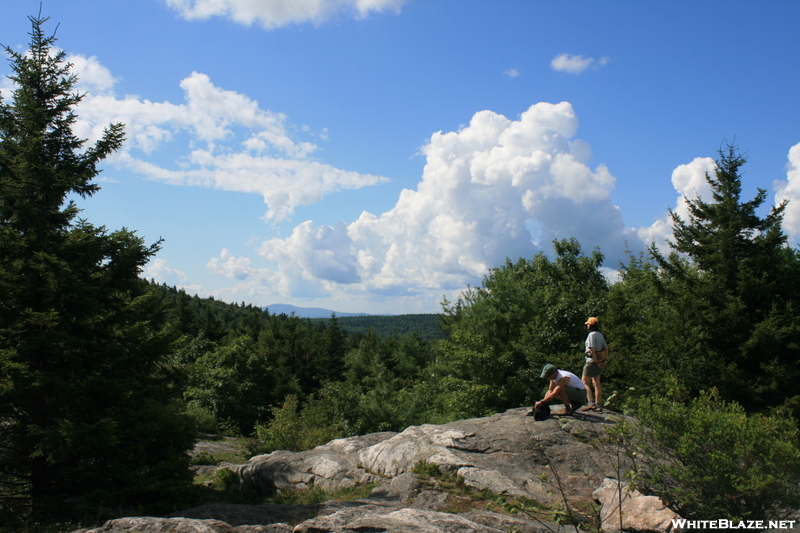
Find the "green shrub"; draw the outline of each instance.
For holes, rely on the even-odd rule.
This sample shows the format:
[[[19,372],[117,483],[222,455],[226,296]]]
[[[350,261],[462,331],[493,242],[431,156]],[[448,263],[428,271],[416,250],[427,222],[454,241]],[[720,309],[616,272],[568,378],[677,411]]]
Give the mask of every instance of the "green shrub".
[[[269,499],[270,503],[290,505],[311,505],[324,502],[331,499],[330,494],[322,488],[315,486],[305,489],[286,489],[279,491],[276,495]]]
[[[255,430],[257,441],[254,451],[258,453],[268,453],[277,450],[300,451],[310,449],[328,442],[340,436],[340,432],[331,422],[331,416],[326,416],[326,407],[321,401],[310,402],[300,410],[297,396],[289,395],[281,407],[273,409],[273,419],[266,425],[257,424]]]
[[[213,485],[215,489],[225,492],[237,487],[239,482],[239,478],[237,474],[228,468],[221,468],[215,471],[213,479]]]
[[[211,411],[194,401],[187,402],[186,413],[193,421],[199,432],[214,435],[237,436],[241,433],[235,423],[229,420],[221,420],[215,417]]]
[[[425,461],[418,461],[414,466],[411,473],[417,474],[421,478],[426,479],[431,477],[436,478],[441,477],[443,473],[438,465],[434,463],[430,463]]]
[[[633,477],[640,481],[644,488],[662,497],[667,505],[686,518],[706,519],[710,517],[724,517],[735,520],[748,519],[778,519],[788,509],[797,509],[800,504],[800,452],[797,428],[791,419],[775,416],[747,415],[742,407],[734,402],[723,402],[715,389],[686,404],[675,403],[663,398],[648,398],[637,400],[635,410],[641,423],[635,428],[638,468]]]
[[[189,464],[196,465],[215,465],[219,462],[214,456],[209,453],[205,451],[201,451],[192,457]]]
[[[467,485],[463,477],[454,469],[445,467],[443,470],[439,465],[423,461],[418,461],[412,469],[412,473],[417,474],[422,485],[428,488],[435,488],[442,491],[465,496],[476,496],[475,491]]]

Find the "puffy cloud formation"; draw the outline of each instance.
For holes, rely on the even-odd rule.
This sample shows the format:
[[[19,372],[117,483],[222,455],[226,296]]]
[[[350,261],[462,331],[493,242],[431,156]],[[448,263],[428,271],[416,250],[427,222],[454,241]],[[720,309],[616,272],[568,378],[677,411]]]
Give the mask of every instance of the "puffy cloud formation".
[[[188,20],[205,19],[217,16],[225,17],[241,24],[250,25],[256,22],[266,29],[272,29],[286,25],[309,22],[319,24],[341,12],[350,13],[362,18],[373,12],[392,11],[398,12],[406,0],[166,0],[167,4]]]
[[[573,140],[579,123],[570,103],[555,104],[543,103],[532,106],[515,121],[488,110],[476,113],[468,125],[459,131],[434,134],[423,150],[427,162],[416,190],[403,190],[394,208],[378,216],[365,212],[353,223],[317,227],[310,220],[297,226],[289,237],[268,240],[261,245],[260,255],[277,269],[252,272],[273,284],[277,273],[282,296],[340,296],[350,293],[439,298],[443,291],[460,289],[480,282],[489,268],[501,265],[506,258],[530,257],[541,249],[550,252],[552,239],[577,236],[586,251],[598,246],[616,261],[622,258],[626,239],[637,239],[634,234],[626,235],[619,211],[609,200],[615,179],[603,164],[592,170],[587,164],[592,151],[584,141]],[[236,260],[223,254],[213,265],[227,264],[233,272]]]
[[[787,180],[783,181],[777,181],[775,184],[776,196],[775,201],[777,206],[784,201],[789,201],[785,211],[783,227],[785,232],[796,240],[800,234],[800,142],[790,148],[788,156],[789,161],[787,165]]]
[[[154,279],[162,283],[168,283],[176,286],[185,284],[188,280],[185,272],[172,268],[166,260],[160,258],[156,258],[147,265],[143,273],[143,277],[147,279]]]
[[[607,64],[610,60],[608,57],[598,58],[585,57],[581,55],[574,55],[562,53],[551,60],[551,67],[553,70],[573,73],[580,73],[592,66],[597,67]]]
[[[142,274],[143,279],[151,279],[159,283],[164,283],[171,286],[179,287],[190,293],[202,294],[206,292],[203,287],[196,284],[191,284],[188,276],[185,272],[172,267],[167,260],[160,258],[156,258],[145,267]]]
[[[219,258],[213,258],[207,265],[212,272],[229,277],[243,280],[255,273],[256,270],[249,258],[235,258],[228,249],[223,248]]]
[[[673,212],[685,220],[689,219],[688,200],[700,199],[706,202],[713,202],[712,190],[706,178],[707,175],[714,175],[716,165],[714,159],[707,157],[697,157],[690,163],[678,166],[672,173],[672,182],[678,194]],[[789,238],[797,241],[800,234],[800,143],[791,147],[788,154],[787,179],[774,182],[775,196],[775,205],[788,201],[783,220],[783,229]],[[642,242],[655,243],[662,251],[669,251],[668,240],[672,235],[672,220],[667,212],[650,227],[639,228],[635,231]]]
[[[714,159],[707,157],[697,157],[690,163],[681,165],[674,169],[672,175],[672,183],[675,189],[679,193],[673,212],[679,216],[685,221],[689,220],[688,200],[700,199],[707,202],[713,201],[711,188],[706,178],[707,174],[713,176],[716,168]],[[665,252],[669,250],[668,241],[672,235],[672,220],[670,214],[666,213],[650,227],[640,228],[635,231],[642,242],[655,243],[658,248]]]
[[[85,92],[97,95],[113,93],[113,89],[118,80],[113,76],[109,70],[100,63],[96,56],[86,57],[79,55],[71,55],[65,59],[73,65],[73,71],[79,74],[78,84],[76,88],[81,92]]]
[[[96,56],[87,57],[79,55],[69,55],[65,58],[68,63],[73,64],[72,73],[79,73],[79,77],[76,89],[78,93],[106,94],[112,92],[114,86],[118,80],[113,76],[109,70],[100,63]],[[0,93],[4,99],[10,99],[10,95],[17,87],[9,77],[4,76],[0,78]],[[51,56],[62,51],[58,48],[51,49]],[[26,54],[30,54],[29,50]]]
[[[261,194],[268,206],[265,218],[273,220],[282,220],[292,215],[297,206],[314,204],[328,194],[343,189],[354,189],[386,181],[383,177],[342,170],[309,159],[318,146],[311,141],[296,141],[284,115],[260,108],[257,102],[240,93],[216,87],[207,75],[195,72],[179,83],[185,94],[185,103],[153,102],[132,96],[118,98],[113,92],[114,77],[92,57],[71,56],[71,61],[88,95],[80,105],[76,134],[89,140],[99,139],[105,127],[112,122],[124,122],[128,141],[120,152],[108,159],[154,179],[178,185],[187,185]],[[152,163],[159,148],[170,143],[185,143],[185,153],[172,169]],[[135,156],[141,151],[147,159]]]

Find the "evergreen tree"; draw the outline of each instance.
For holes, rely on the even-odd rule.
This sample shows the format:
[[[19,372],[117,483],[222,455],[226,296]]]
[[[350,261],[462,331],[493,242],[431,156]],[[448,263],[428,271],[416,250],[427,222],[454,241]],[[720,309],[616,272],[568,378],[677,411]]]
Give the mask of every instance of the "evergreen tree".
[[[166,362],[170,340],[159,330],[160,300],[138,276],[144,264],[155,254],[160,245],[144,246],[142,239],[126,229],[110,232],[78,218],[79,208],[67,198],[73,194],[87,199],[97,191],[98,164],[123,143],[123,125],[109,125],[102,138],[90,147],[73,134],[74,110],[83,96],[72,91],[76,80],[61,52],[54,48],[55,37],[44,34],[45,17],[32,17],[30,50],[23,55],[5,46],[13,70],[11,99],[0,101],[0,486],[3,509],[18,515],[30,512],[34,518],[56,517],[98,506],[163,504],[187,487],[191,479],[184,452],[192,446],[193,430],[175,402],[181,397],[177,373]]]
[[[313,366],[317,367],[313,369],[317,377],[317,389],[326,381],[336,381],[342,378],[344,371],[344,359],[347,348],[347,333],[341,328],[337,318],[334,313],[326,324],[322,334],[322,347]]]
[[[685,221],[673,211],[673,253],[666,258],[653,246],[650,251],[661,271],[658,281],[668,303],[683,321],[667,333],[689,339],[693,358],[709,361],[703,374],[689,377],[693,382],[720,388],[725,398],[737,400],[753,411],[779,405],[800,394],[798,386],[800,350],[797,340],[800,332],[797,316],[800,305],[799,279],[800,267],[796,251],[788,247],[781,225],[786,204],[773,206],[763,218],[757,214],[766,197],[766,190],[759,189],[754,200],[742,202],[740,169],[747,160],[731,145],[724,150],[720,150],[714,174],[705,176],[713,192],[713,202],[706,202],[698,198],[688,201],[689,217]]]

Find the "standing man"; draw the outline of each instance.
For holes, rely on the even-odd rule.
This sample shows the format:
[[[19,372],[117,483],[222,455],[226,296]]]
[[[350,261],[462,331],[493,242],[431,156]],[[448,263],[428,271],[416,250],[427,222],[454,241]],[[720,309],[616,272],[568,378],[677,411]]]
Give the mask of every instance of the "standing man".
[[[602,389],[601,382],[602,369],[606,366],[609,349],[607,344],[602,334],[599,330],[599,320],[595,317],[590,317],[585,324],[588,331],[588,335],[585,342],[585,363],[582,374],[582,381],[587,391],[589,403],[583,410],[601,412]],[[592,383],[594,386],[594,395],[591,387]]]
[[[550,403],[554,400],[559,400],[566,406],[565,415],[572,415],[573,411],[585,403],[587,399],[587,390],[585,385],[574,373],[564,370],[560,370],[555,366],[547,363],[544,367],[540,377],[550,380],[548,392],[543,399],[534,404],[534,409],[543,403]]]

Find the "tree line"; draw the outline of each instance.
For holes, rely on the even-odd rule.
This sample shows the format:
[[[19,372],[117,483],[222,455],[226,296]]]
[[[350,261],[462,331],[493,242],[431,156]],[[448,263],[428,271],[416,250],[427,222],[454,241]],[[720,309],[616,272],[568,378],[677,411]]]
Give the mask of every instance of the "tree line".
[[[83,96],[74,93],[75,77],[43,27],[47,19],[32,16],[30,51],[23,55],[7,47],[15,84],[10,99],[0,101],[0,519],[4,524],[92,516],[111,508],[157,512],[191,506],[195,497],[187,453],[200,431],[253,436],[256,451],[308,448],[338,437],[490,414],[533,403],[546,388],[538,373],[546,362],[575,371],[581,367],[586,317],[598,316],[611,347],[610,363],[603,377],[611,408],[631,409],[666,435],[664,442],[694,442],[715,412],[727,425],[718,436],[769,434],[781,448],[765,459],[742,441],[728,470],[756,472],[749,478],[731,476],[729,494],[708,494],[708,486],[668,492],[709,464],[677,449],[671,457],[696,468],[687,472],[662,472],[662,491],[677,508],[693,501],[764,501],[765,487],[788,487],[769,501],[800,505],[796,421],[800,407],[799,360],[800,260],[781,229],[785,203],[761,213],[766,194],[762,189],[750,201],[742,201],[740,169],[746,159],[731,145],[720,150],[715,172],[707,177],[713,192],[713,201],[691,200],[686,221],[673,212],[673,241],[668,255],[654,247],[630,256],[615,284],[604,277],[602,251],[584,252],[575,239],[555,240],[553,253],[506,261],[454,301],[444,300],[438,318],[443,337],[413,333],[382,335],[373,329],[349,332],[336,317],[320,321],[269,313],[249,304],[230,304],[140,279],[141,270],[163,243],[146,244],[131,230],[110,231],[85,221],[70,196],[93,197],[101,161],[123,144],[124,127],[113,123],[92,147],[73,133],[75,107]],[[778,484],[772,468],[780,460],[780,473],[793,483]],[[684,418],[654,417],[652,413],[682,413]]]
[[[365,333],[373,331],[383,338],[393,335],[403,335],[409,333],[417,333],[424,340],[430,340],[444,338],[444,333],[441,328],[439,314],[426,313],[426,314],[382,315],[348,316],[338,318],[340,326],[350,334]],[[326,319],[311,319],[315,321],[320,321]]]

